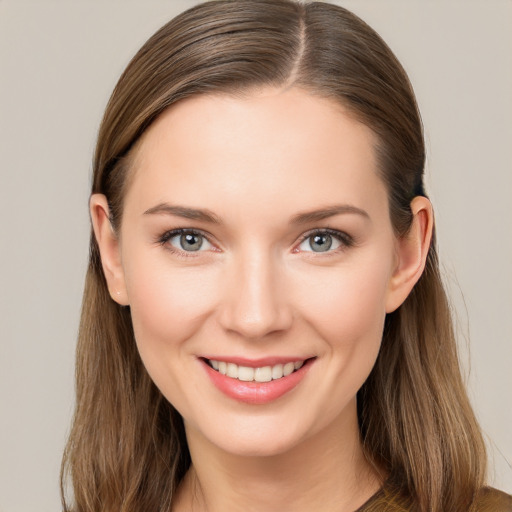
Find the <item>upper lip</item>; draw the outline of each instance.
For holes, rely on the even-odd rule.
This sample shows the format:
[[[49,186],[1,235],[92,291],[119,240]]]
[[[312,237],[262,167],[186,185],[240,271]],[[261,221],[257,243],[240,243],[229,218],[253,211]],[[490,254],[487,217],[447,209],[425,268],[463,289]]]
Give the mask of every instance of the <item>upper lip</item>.
[[[250,359],[243,357],[231,356],[213,355],[211,356],[202,356],[203,359],[218,361],[222,361],[228,363],[232,363],[241,366],[256,368],[259,368],[267,366],[274,366],[280,364],[285,364],[290,362],[305,361],[312,358],[312,356],[271,356],[254,359]]]

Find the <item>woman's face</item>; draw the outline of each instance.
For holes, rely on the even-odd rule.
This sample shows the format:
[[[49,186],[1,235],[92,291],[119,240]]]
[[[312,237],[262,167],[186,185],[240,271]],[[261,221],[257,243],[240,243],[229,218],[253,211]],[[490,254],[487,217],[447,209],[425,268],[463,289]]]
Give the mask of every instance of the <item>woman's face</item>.
[[[149,374],[163,394],[183,416],[187,430],[234,454],[275,454],[285,451],[334,424],[343,425],[355,418],[355,396],[373,366],[379,350],[385,314],[398,306],[393,279],[398,265],[397,242],[390,223],[386,190],[377,172],[373,132],[347,115],[338,104],[295,89],[286,90],[266,89],[240,100],[225,96],[197,96],[180,102],[162,114],[143,136],[136,153],[132,178],[125,200],[119,247],[120,256],[118,301],[130,305],[138,349]]]

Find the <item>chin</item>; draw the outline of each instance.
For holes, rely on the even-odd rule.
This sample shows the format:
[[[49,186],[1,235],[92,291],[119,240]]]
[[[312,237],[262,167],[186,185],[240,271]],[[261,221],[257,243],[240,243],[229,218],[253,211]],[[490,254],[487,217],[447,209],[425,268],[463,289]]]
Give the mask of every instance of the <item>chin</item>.
[[[290,415],[265,413],[261,410],[259,414],[224,416],[221,421],[217,418],[208,420],[204,418],[192,428],[185,422],[188,437],[200,442],[205,447],[204,443],[221,451],[235,456],[254,457],[269,457],[281,455],[297,448],[317,431],[322,429],[320,425],[316,425],[302,414],[299,421],[296,416],[290,417]]]
[[[214,444],[224,451],[234,456],[245,457],[269,457],[282,455],[290,451],[295,448],[300,444],[300,440],[285,436],[276,433],[262,438],[261,436],[256,439],[252,439],[246,436],[241,436],[234,438],[230,438],[228,443],[225,438]]]

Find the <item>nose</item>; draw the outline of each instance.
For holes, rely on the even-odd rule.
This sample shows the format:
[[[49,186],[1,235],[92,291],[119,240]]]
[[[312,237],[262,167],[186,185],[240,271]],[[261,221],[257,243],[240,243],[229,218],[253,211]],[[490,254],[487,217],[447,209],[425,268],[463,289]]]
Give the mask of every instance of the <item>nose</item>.
[[[229,332],[236,333],[243,338],[253,340],[261,339],[271,334],[281,333],[289,329],[292,323],[292,309],[288,300],[283,276],[278,264],[267,254],[262,253],[258,254],[252,254],[247,257],[241,257],[234,261],[227,272],[223,286],[222,301],[219,318],[223,329]]]

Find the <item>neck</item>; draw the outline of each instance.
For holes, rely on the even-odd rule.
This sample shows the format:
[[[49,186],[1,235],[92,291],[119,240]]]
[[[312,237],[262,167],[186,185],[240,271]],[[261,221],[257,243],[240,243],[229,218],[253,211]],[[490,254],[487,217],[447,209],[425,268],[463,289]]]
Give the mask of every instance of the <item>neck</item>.
[[[174,510],[194,512],[246,511],[257,512],[274,512],[291,509],[297,512],[317,510],[320,503],[323,512],[352,512],[365,503],[381,486],[382,480],[364,457],[357,422],[355,402],[350,414],[345,413],[326,428],[312,435],[290,450],[276,455],[248,457],[225,452],[212,444],[198,432],[188,427],[187,435],[192,461],[191,467],[180,487]]]

